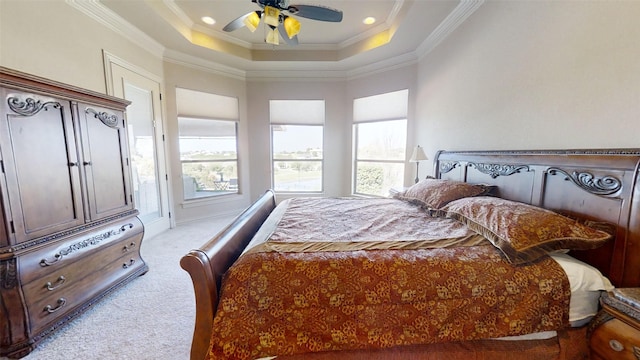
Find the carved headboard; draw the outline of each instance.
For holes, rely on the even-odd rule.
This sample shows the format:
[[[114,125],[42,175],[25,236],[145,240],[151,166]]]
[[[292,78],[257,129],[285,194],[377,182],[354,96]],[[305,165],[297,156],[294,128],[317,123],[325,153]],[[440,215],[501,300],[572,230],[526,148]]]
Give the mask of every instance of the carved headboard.
[[[496,195],[503,198],[523,202],[587,220],[608,222],[615,225],[615,239],[599,249],[587,251],[573,251],[572,255],[598,268],[618,287],[640,286],[640,149],[607,149],[603,150],[554,150],[532,151],[438,151],[435,160],[435,177],[440,178],[458,180],[474,183],[483,183],[497,186]]]

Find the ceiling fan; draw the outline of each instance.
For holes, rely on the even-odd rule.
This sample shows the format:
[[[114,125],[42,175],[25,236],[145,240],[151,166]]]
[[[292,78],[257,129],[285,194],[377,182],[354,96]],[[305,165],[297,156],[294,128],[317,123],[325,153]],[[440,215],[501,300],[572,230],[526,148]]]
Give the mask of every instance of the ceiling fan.
[[[255,31],[259,24],[261,19],[269,27],[265,41],[270,44],[279,45],[279,33],[288,45],[298,45],[298,40],[297,35],[300,31],[300,22],[293,17],[285,13],[314,20],[332,22],[341,22],[343,16],[342,11],[323,6],[307,5],[289,5],[289,0],[250,0],[258,4],[262,10],[253,11],[247,14],[243,15],[232,21],[223,28],[223,31],[230,32],[245,26],[251,31]]]

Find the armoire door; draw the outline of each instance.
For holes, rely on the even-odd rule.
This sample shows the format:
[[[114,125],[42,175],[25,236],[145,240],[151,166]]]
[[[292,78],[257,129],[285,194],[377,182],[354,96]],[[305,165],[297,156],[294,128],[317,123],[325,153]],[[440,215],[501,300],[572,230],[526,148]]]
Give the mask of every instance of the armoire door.
[[[2,91],[0,135],[3,174],[5,178],[7,195],[11,211],[7,215],[10,232],[14,233],[16,242],[26,241],[74,226],[83,224],[85,220],[83,212],[79,162],[75,139],[71,105],[70,101],[23,92],[6,90]]]
[[[85,174],[87,194],[88,218],[93,221],[128,210],[133,210],[133,201],[130,189],[130,169],[124,114],[120,111],[79,103],[78,108],[79,130],[82,146],[82,157],[80,163]]]

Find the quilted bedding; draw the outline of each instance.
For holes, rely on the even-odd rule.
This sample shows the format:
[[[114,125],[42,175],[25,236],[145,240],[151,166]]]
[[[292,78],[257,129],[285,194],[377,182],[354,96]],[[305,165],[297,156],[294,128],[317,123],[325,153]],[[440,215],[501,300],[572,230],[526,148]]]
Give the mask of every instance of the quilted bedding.
[[[524,266],[513,266],[487,241],[455,220],[431,217],[420,207],[394,199],[353,199],[297,198],[282,203],[270,229],[261,232],[225,276],[215,320],[210,358],[215,359],[254,359],[263,357],[339,350],[378,349],[404,345],[428,344],[494,338],[563,329],[568,325],[570,289],[566,275],[560,266],[548,256]]]

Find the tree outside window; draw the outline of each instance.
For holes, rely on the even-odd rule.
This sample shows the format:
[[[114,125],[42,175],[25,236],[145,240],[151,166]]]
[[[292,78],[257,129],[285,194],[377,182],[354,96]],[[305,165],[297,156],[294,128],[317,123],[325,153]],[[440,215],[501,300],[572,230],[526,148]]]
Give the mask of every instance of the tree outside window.
[[[408,90],[402,90],[393,92],[356,99],[354,100],[353,139],[354,143],[353,190],[355,194],[378,196],[387,196],[392,187],[401,187],[404,182],[404,169],[406,157]]]

